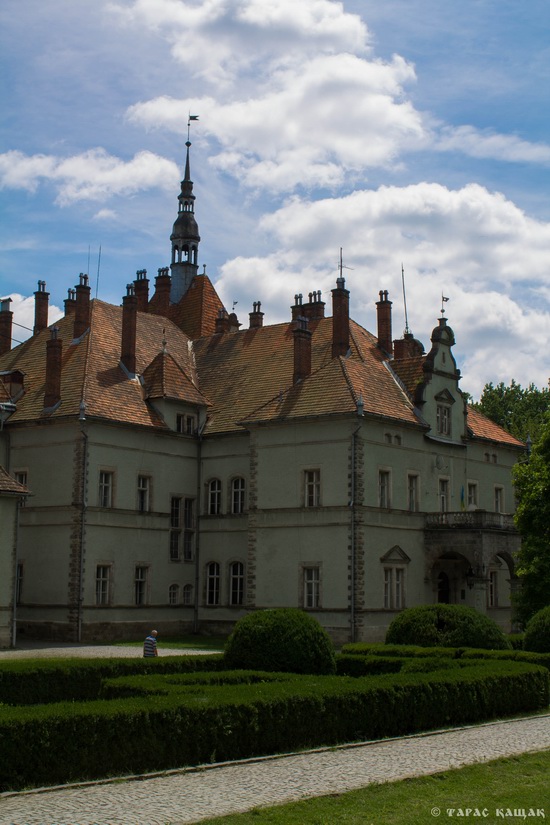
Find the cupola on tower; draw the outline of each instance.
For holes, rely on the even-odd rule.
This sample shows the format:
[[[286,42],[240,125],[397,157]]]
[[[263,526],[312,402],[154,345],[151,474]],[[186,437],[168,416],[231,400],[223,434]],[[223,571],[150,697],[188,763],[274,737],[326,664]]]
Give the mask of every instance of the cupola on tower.
[[[194,276],[198,274],[198,247],[200,240],[198,228],[194,213],[194,205],[193,184],[190,177],[189,149],[191,145],[189,139],[186,143],[187,150],[184,177],[181,183],[181,191],[178,197],[179,204],[178,215],[173,227],[170,239],[172,248],[171,263],[171,282],[170,303],[178,303],[187,291]]]

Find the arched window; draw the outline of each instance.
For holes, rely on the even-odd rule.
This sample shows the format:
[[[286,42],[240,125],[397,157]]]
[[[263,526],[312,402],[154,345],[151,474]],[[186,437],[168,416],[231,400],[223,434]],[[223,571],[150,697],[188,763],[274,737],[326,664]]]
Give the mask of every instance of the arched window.
[[[218,562],[210,562],[206,568],[206,604],[209,606],[219,605],[220,601],[220,566]]]
[[[183,592],[182,603],[185,605],[191,605],[193,602],[193,586],[190,584],[186,584],[183,588]]]
[[[221,481],[218,479],[212,479],[208,485],[208,492],[207,511],[209,515],[219,515],[221,512]]]
[[[230,564],[229,572],[230,574],[230,605],[237,606],[243,605],[244,599],[244,564],[241,562],[234,562]]]
[[[169,604],[172,605],[178,604],[179,600],[179,584],[173,584],[169,586]]]
[[[245,498],[246,488],[245,479],[241,477],[237,477],[232,480],[231,487],[231,514],[242,514],[245,510]]]

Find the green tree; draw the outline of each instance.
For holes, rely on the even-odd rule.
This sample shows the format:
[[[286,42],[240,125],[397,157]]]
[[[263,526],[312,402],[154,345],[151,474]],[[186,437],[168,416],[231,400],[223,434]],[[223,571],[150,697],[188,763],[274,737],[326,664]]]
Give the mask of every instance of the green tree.
[[[473,404],[473,407],[522,441],[526,441],[529,436],[533,442],[538,439],[545,416],[550,409],[550,390],[546,388],[541,390],[531,383],[525,389],[513,380],[508,387],[502,382],[495,387],[492,382],[485,385],[479,402]]]
[[[520,591],[514,597],[515,614],[518,621],[524,626],[532,615],[550,604],[550,414],[547,414],[542,424],[539,438],[533,447],[529,460],[517,464],[514,469],[514,481],[518,503],[515,518],[517,527],[522,536],[522,544],[518,559],[517,571],[521,584]]]

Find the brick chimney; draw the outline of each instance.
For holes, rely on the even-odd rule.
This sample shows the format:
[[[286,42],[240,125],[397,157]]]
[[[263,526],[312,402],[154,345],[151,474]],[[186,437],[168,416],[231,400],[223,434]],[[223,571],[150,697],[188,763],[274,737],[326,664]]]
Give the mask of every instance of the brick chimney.
[[[291,307],[292,317],[291,315],[293,321],[297,320],[300,317],[304,317],[302,309],[303,305],[302,294],[295,294],[294,299],[295,297],[295,304]]]
[[[35,335],[44,329],[46,329],[48,325],[48,311],[49,293],[45,292],[46,282],[39,279],[38,284],[38,290],[34,292],[35,302],[35,309],[33,335]]]
[[[158,274],[155,279],[155,296],[158,301],[155,312],[161,315],[167,316],[169,311],[170,302],[171,280],[169,273],[169,267],[158,268]]]
[[[148,312],[149,288],[149,281],[147,278],[147,270],[143,269],[136,272],[136,278],[134,281],[134,288],[137,299],[137,310],[141,312]]]
[[[91,290],[88,281],[88,275],[80,272],[80,283],[75,287],[76,297],[73,337],[79,339],[90,326],[90,294]]]
[[[121,362],[129,374],[136,375],[136,348],[137,314],[138,300],[136,296],[133,284],[127,284],[127,295],[123,297],[122,313]]]
[[[215,323],[215,333],[225,333],[230,331],[231,322],[230,317],[225,309],[222,308],[218,310],[218,314]]]
[[[5,298],[0,301],[0,356],[11,350],[13,313],[10,309],[11,302],[11,298]]]
[[[345,289],[345,278],[339,277],[336,282],[337,286],[332,291],[332,303],[333,307],[332,328],[332,357],[345,356],[348,352],[350,347],[349,340],[349,291]]]
[[[393,348],[394,358],[397,360],[418,356],[424,354],[424,346],[415,338],[411,332],[406,332],[402,339],[396,339],[393,343]]]
[[[51,337],[46,343],[46,370],[45,381],[44,408],[49,409],[55,406],[61,399],[62,348],[62,340],[58,337],[59,329],[54,326],[50,331]]]
[[[261,302],[253,302],[253,312],[249,313],[249,325],[250,329],[259,328],[263,326],[263,320],[264,314],[261,310]]]
[[[308,327],[308,322],[306,318],[302,317],[298,317],[295,321],[295,325],[293,330],[294,352],[294,363],[293,382],[294,384],[308,377],[311,373],[312,351],[312,334]]]
[[[393,352],[392,335],[392,303],[388,298],[388,290],[378,292],[380,300],[376,303],[377,311],[377,328],[378,346],[386,353],[391,356]]]
[[[68,292],[68,296],[64,302],[65,316],[74,315],[76,310],[76,290],[69,287]]]
[[[309,302],[302,305],[302,316],[311,321],[324,318],[325,303],[321,299],[321,290],[309,293]]]

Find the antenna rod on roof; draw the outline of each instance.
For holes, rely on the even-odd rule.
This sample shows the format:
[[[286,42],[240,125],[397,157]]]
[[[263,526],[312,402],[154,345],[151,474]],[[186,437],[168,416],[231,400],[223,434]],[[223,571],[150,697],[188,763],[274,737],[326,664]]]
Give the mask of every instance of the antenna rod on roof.
[[[96,299],[98,297],[99,281],[100,273],[101,251],[101,245],[99,246],[98,259],[97,273],[96,286],[96,291],[95,295]]]
[[[405,334],[409,334],[410,332],[408,324],[408,317],[407,310],[406,295],[405,284],[404,271],[404,267],[402,263],[402,286],[404,303],[405,325],[405,331],[404,329]]]

